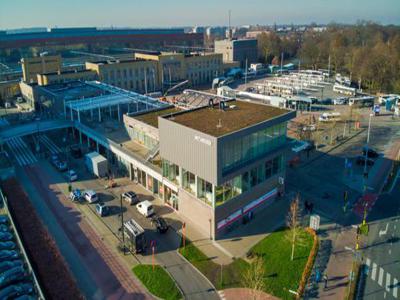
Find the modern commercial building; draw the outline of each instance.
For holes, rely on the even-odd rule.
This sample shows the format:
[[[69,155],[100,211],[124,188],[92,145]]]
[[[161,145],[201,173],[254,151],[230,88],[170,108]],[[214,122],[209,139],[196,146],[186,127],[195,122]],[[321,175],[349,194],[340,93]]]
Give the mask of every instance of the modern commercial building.
[[[72,71],[50,72],[37,74],[37,83],[41,86],[72,81],[82,80],[83,81],[91,81],[97,79],[97,72],[90,70],[70,70]]]
[[[113,61],[109,60],[105,61],[90,62],[86,62],[86,69],[95,72],[99,81],[125,89],[135,91],[139,93],[147,93],[156,91],[160,89],[160,83],[158,75],[158,64],[154,61],[142,59],[132,59],[128,60],[117,60]]]
[[[223,70],[222,55],[214,53],[195,53],[187,54],[163,52],[135,52],[135,58],[140,59],[152,60],[157,62],[157,75],[159,81],[165,89],[185,80],[189,80],[190,86],[197,86],[209,83],[211,82],[213,78],[221,74]]]
[[[37,83],[37,74],[52,72],[61,72],[62,66],[62,61],[60,55],[45,55],[41,56],[22,58],[21,62],[23,74],[23,81],[29,83]]]
[[[224,40],[216,40],[214,43],[214,49],[215,53],[221,53],[223,56],[223,62],[230,62],[235,61],[240,62],[241,68],[245,68],[246,64],[246,60],[249,67],[251,63],[255,63],[258,61],[258,57],[257,40],[255,39],[226,39]]]

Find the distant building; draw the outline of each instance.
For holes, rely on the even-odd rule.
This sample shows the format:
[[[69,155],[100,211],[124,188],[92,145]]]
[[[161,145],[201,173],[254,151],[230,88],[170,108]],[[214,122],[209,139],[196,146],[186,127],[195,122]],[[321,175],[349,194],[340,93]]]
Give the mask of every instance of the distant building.
[[[60,55],[43,55],[43,56],[23,58],[21,60],[22,69],[23,73],[23,81],[30,83],[37,83],[37,74],[52,72],[61,72],[62,64],[62,60]]]
[[[19,81],[20,80],[10,80],[8,81],[0,81],[0,103],[2,103],[7,100],[12,98],[20,94]]]
[[[214,53],[197,53],[187,54],[163,52],[135,52],[135,58],[157,61],[157,73],[159,82],[164,85],[164,88],[185,80],[189,80],[191,86],[195,86],[210,83],[213,78],[221,74],[223,69],[222,60],[222,55]]]
[[[38,85],[42,86],[51,84],[68,82],[69,81],[83,80],[84,81],[88,80],[89,81],[94,80],[97,78],[97,74],[95,71],[91,70],[69,70],[71,71],[52,72],[37,74],[37,79]]]
[[[257,31],[250,31],[246,32],[246,38],[249,39],[257,39],[259,35],[264,34],[262,33],[269,35],[271,32],[267,30],[261,30]]]
[[[227,39],[225,40],[215,41],[215,53],[221,53],[223,56],[223,61],[226,62],[239,61],[241,68],[244,68],[246,64],[246,58],[249,67],[251,63],[255,63],[258,61],[258,57],[257,40],[255,39],[249,39],[233,40]]]

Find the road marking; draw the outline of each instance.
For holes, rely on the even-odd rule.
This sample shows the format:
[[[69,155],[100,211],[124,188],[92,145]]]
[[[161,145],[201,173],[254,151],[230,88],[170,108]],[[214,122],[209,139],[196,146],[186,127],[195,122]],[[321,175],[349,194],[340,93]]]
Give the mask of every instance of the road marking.
[[[371,264],[371,261],[368,257],[366,260],[366,264],[369,268]]]
[[[388,250],[389,255],[391,255],[391,249]]]
[[[375,281],[376,279],[377,264],[375,263],[373,263],[371,275],[371,279]]]
[[[387,222],[385,230],[380,230],[379,232],[379,236],[384,235],[386,235],[388,230],[388,225],[389,225]]]
[[[399,283],[397,279],[395,278],[394,277],[393,287],[394,285],[393,290],[393,295],[396,299],[398,295],[398,285]]]
[[[386,275],[386,291],[390,292],[390,290],[391,276],[388,272]]]
[[[379,272],[378,283],[381,287],[383,283],[383,279],[384,271],[382,267],[380,267]]]

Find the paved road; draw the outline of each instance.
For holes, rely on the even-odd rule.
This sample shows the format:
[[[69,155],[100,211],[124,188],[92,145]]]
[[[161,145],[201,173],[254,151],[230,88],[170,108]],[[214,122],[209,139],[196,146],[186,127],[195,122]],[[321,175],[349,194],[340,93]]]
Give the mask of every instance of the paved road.
[[[400,299],[400,205],[400,180],[398,180],[391,194],[383,195],[378,199],[369,217],[371,223],[369,236],[363,252],[364,261],[368,267],[368,271],[363,292],[363,299],[371,300],[394,299]]]

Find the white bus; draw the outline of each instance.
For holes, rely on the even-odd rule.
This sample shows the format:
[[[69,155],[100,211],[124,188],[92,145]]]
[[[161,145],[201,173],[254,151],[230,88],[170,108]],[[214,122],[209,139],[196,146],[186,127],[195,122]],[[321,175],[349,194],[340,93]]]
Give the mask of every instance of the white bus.
[[[321,122],[329,122],[340,121],[341,119],[341,114],[337,112],[332,112],[334,113],[322,113],[324,114],[320,115],[319,120]]]
[[[333,91],[338,93],[350,96],[355,96],[356,92],[356,88],[351,87],[343,85],[336,83],[333,86]]]
[[[350,106],[367,107],[372,107],[374,104],[375,97],[371,96],[363,96],[359,97],[354,97],[349,99],[349,104]]]

